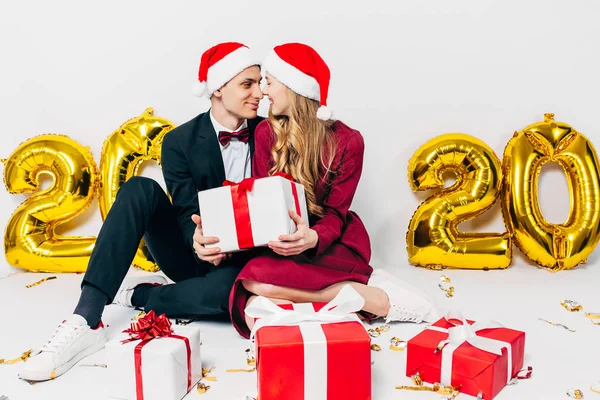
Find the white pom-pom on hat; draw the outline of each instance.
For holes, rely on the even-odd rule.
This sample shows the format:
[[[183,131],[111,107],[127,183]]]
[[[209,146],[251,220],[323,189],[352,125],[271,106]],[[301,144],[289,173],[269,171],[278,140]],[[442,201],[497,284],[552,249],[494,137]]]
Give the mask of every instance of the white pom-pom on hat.
[[[192,91],[195,96],[200,97],[206,96],[206,84],[207,83],[203,82],[196,81],[193,86]]]
[[[317,111],[317,117],[318,119],[326,121],[332,119],[333,114],[332,113],[330,109],[326,106],[320,106]]]

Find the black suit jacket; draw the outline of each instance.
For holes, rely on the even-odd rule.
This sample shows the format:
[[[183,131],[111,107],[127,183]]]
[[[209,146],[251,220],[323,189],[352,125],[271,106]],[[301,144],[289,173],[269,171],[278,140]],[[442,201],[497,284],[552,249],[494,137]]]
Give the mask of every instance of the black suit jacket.
[[[193,236],[196,225],[191,219],[192,214],[199,214],[197,192],[222,186],[226,178],[222,156],[217,136],[211,121],[209,111],[199,115],[165,135],[162,146],[161,165],[164,179],[173,204],[176,208],[178,213],[180,226],[185,242],[198,260],[193,249]],[[263,117],[258,117],[247,121],[250,133],[249,144],[251,158],[254,153],[254,130]]]

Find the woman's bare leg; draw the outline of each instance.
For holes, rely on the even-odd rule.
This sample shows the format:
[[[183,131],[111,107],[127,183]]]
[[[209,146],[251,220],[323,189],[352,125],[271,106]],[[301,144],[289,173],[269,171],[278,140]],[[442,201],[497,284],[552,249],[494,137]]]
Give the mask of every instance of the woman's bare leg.
[[[340,282],[318,291],[305,290],[267,284],[255,281],[243,280],[242,285],[251,293],[273,299],[285,300],[296,303],[317,302],[329,302],[339,293],[343,286],[350,284],[365,300],[365,304],[363,310],[378,316],[387,316],[390,306],[390,302],[386,293],[379,288],[351,281]]]

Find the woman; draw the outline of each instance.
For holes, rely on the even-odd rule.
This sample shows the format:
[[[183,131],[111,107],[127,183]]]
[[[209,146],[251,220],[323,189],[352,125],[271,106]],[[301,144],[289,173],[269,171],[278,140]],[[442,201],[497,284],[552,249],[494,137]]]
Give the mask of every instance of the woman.
[[[297,43],[290,43],[275,47],[262,65],[267,79],[263,92],[270,100],[269,119],[260,123],[255,130],[255,151],[253,161],[253,176],[260,178],[279,172],[288,173],[304,186],[310,217],[308,222],[290,210],[290,215],[298,225],[295,234],[279,236],[279,241],[270,242],[267,250],[251,260],[240,273],[232,289],[230,300],[231,316],[235,327],[242,336],[248,337],[254,320],[245,317],[244,308],[257,296],[265,296],[277,303],[292,302],[327,302],[333,299],[345,284],[349,284],[365,298],[364,311],[375,316],[384,316],[387,321],[431,321],[437,318],[432,302],[424,295],[381,270],[374,272],[369,263],[371,253],[369,236],[358,215],[349,210],[362,172],[364,145],[362,134],[339,121],[333,121],[326,106],[330,74],[329,69],[317,52],[309,46]]]

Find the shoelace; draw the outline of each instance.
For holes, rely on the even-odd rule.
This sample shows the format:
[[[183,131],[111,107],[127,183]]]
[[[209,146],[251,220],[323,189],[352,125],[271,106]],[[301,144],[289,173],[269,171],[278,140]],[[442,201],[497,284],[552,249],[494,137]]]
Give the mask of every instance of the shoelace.
[[[416,322],[420,319],[417,314],[416,311],[407,309],[396,305],[392,305],[388,313],[388,318],[385,319],[390,321],[394,320],[407,321]]]
[[[73,339],[76,335],[78,330],[82,326],[74,323],[62,322],[58,327],[55,333],[51,339],[45,344],[41,347],[40,352],[55,352],[61,349]]]

